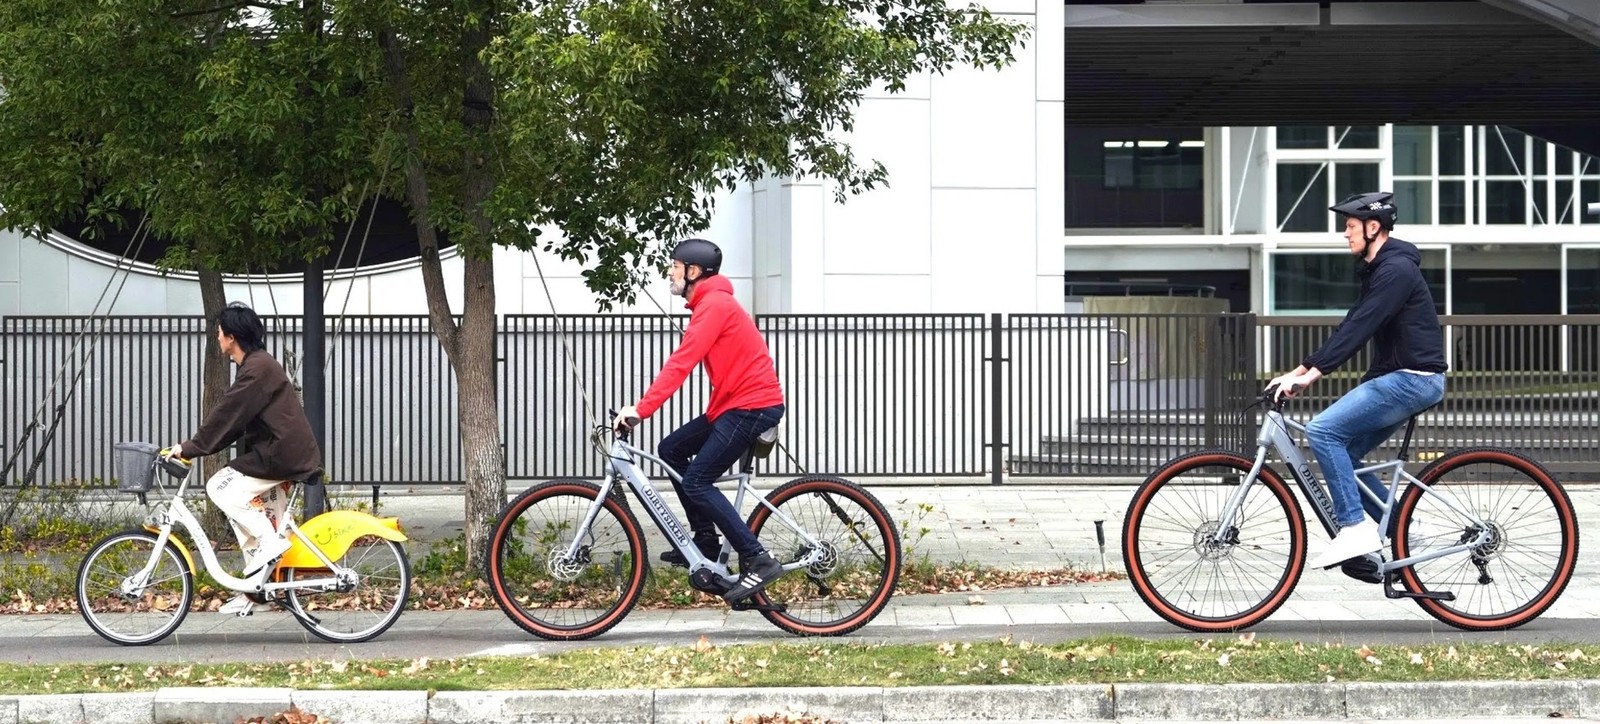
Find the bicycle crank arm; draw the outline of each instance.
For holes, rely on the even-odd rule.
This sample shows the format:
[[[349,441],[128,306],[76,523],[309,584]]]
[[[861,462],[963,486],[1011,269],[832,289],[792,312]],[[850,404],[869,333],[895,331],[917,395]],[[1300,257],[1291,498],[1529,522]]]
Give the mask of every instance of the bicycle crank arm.
[[[743,611],[750,610],[776,612],[786,612],[786,606],[781,603],[761,604],[753,603],[748,599],[744,599],[730,604],[730,608],[735,611]]]
[[[1435,600],[1448,602],[1456,599],[1455,593],[1449,591],[1433,592],[1412,592],[1392,588],[1392,582],[1384,585],[1384,592],[1386,597],[1392,599],[1406,598]]]

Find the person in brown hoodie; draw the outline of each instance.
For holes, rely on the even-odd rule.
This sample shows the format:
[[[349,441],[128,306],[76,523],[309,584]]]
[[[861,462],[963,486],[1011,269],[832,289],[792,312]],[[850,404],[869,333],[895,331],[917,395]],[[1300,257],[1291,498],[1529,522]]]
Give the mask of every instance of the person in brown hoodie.
[[[297,394],[281,364],[263,349],[265,329],[257,314],[246,305],[234,301],[219,313],[215,331],[220,349],[239,367],[233,383],[191,438],[168,450],[185,460],[212,455],[237,442],[242,451],[206,483],[207,495],[228,517],[246,560],[244,574],[250,575],[281,556],[289,547],[289,541],[279,533],[279,524],[286,511],[291,483],[309,478],[321,469],[321,453]],[[250,601],[241,595],[220,609],[225,613],[247,613]]]

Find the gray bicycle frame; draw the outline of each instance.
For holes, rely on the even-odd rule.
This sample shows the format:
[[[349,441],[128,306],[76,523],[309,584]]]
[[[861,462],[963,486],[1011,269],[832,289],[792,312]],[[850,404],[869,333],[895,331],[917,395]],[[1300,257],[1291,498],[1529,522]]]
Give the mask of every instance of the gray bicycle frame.
[[[724,562],[732,544],[725,539],[717,561],[704,556],[692,540],[687,528],[666,505],[662,497],[648,480],[636,462],[637,457],[647,459],[657,464],[675,481],[681,482],[681,477],[661,459],[618,438],[613,440],[607,458],[612,471],[600,484],[600,493],[591,505],[565,554],[570,559],[577,555],[582,540],[617,481],[624,481],[644,504],[649,517],[687,561],[690,573],[707,568],[728,582],[738,579]],[[750,473],[722,474],[715,483],[738,481],[737,492],[733,504],[736,510],[741,510],[746,492],[805,541],[811,552],[799,560],[782,566],[785,573],[812,565],[821,554],[822,546],[810,533],[752,489],[750,483],[754,476]]]
[[[1265,464],[1269,448],[1276,450],[1302,491],[1313,504],[1313,511],[1330,537],[1338,531],[1331,498],[1326,488],[1313,472],[1305,456],[1289,434],[1291,429],[1304,435],[1305,427],[1287,418],[1279,410],[1269,409],[1264,416],[1257,438],[1258,447],[1250,472],[1230,497],[1222,512],[1217,536],[1234,527],[1242,504]],[[1390,548],[1389,524],[1402,478],[1429,495],[1436,497],[1451,509],[1473,521],[1479,532],[1473,540],[1423,554],[1392,561],[1383,560],[1378,571],[1384,573],[1443,557],[1471,550],[1487,541],[1490,529],[1479,517],[1455,501],[1454,496],[1437,491],[1406,471],[1404,459],[1398,457],[1389,461],[1356,469],[1354,474],[1389,472],[1386,499],[1381,499],[1365,485],[1358,482],[1357,487],[1365,498],[1377,504],[1384,511],[1378,527],[1384,551]]]

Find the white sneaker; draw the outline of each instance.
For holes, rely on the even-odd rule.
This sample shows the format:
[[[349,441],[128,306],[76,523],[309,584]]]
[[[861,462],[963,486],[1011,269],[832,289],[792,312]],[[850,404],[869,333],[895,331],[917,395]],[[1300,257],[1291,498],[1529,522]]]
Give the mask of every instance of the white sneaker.
[[[1306,564],[1311,568],[1320,569],[1331,567],[1350,559],[1380,550],[1382,545],[1377,524],[1369,519],[1365,519],[1360,523],[1340,530],[1325,549]]]
[[[250,615],[254,603],[245,594],[240,594],[218,608],[218,613],[226,615],[232,615],[241,617]]]
[[[258,546],[248,557],[248,562],[243,574],[247,576],[258,571],[267,564],[273,562],[287,552],[291,545],[287,539],[275,536],[262,541]]]

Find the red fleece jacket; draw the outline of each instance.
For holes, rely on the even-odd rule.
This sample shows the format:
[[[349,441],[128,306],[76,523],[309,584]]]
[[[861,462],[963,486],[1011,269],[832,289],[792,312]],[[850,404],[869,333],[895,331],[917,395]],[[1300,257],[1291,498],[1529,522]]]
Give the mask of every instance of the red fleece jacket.
[[[695,366],[703,363],[713,389],[705,415],[712,421],[728,410],[765,408],[784,403],[783,394],[769,350],[754,322],[733,296],[732,284],[720,274],[696,282],[687,305],[691,311],[691,318],[679,347],[668,359],[655,380],[637,404],[640,418],[649,418],[677,391]]]

